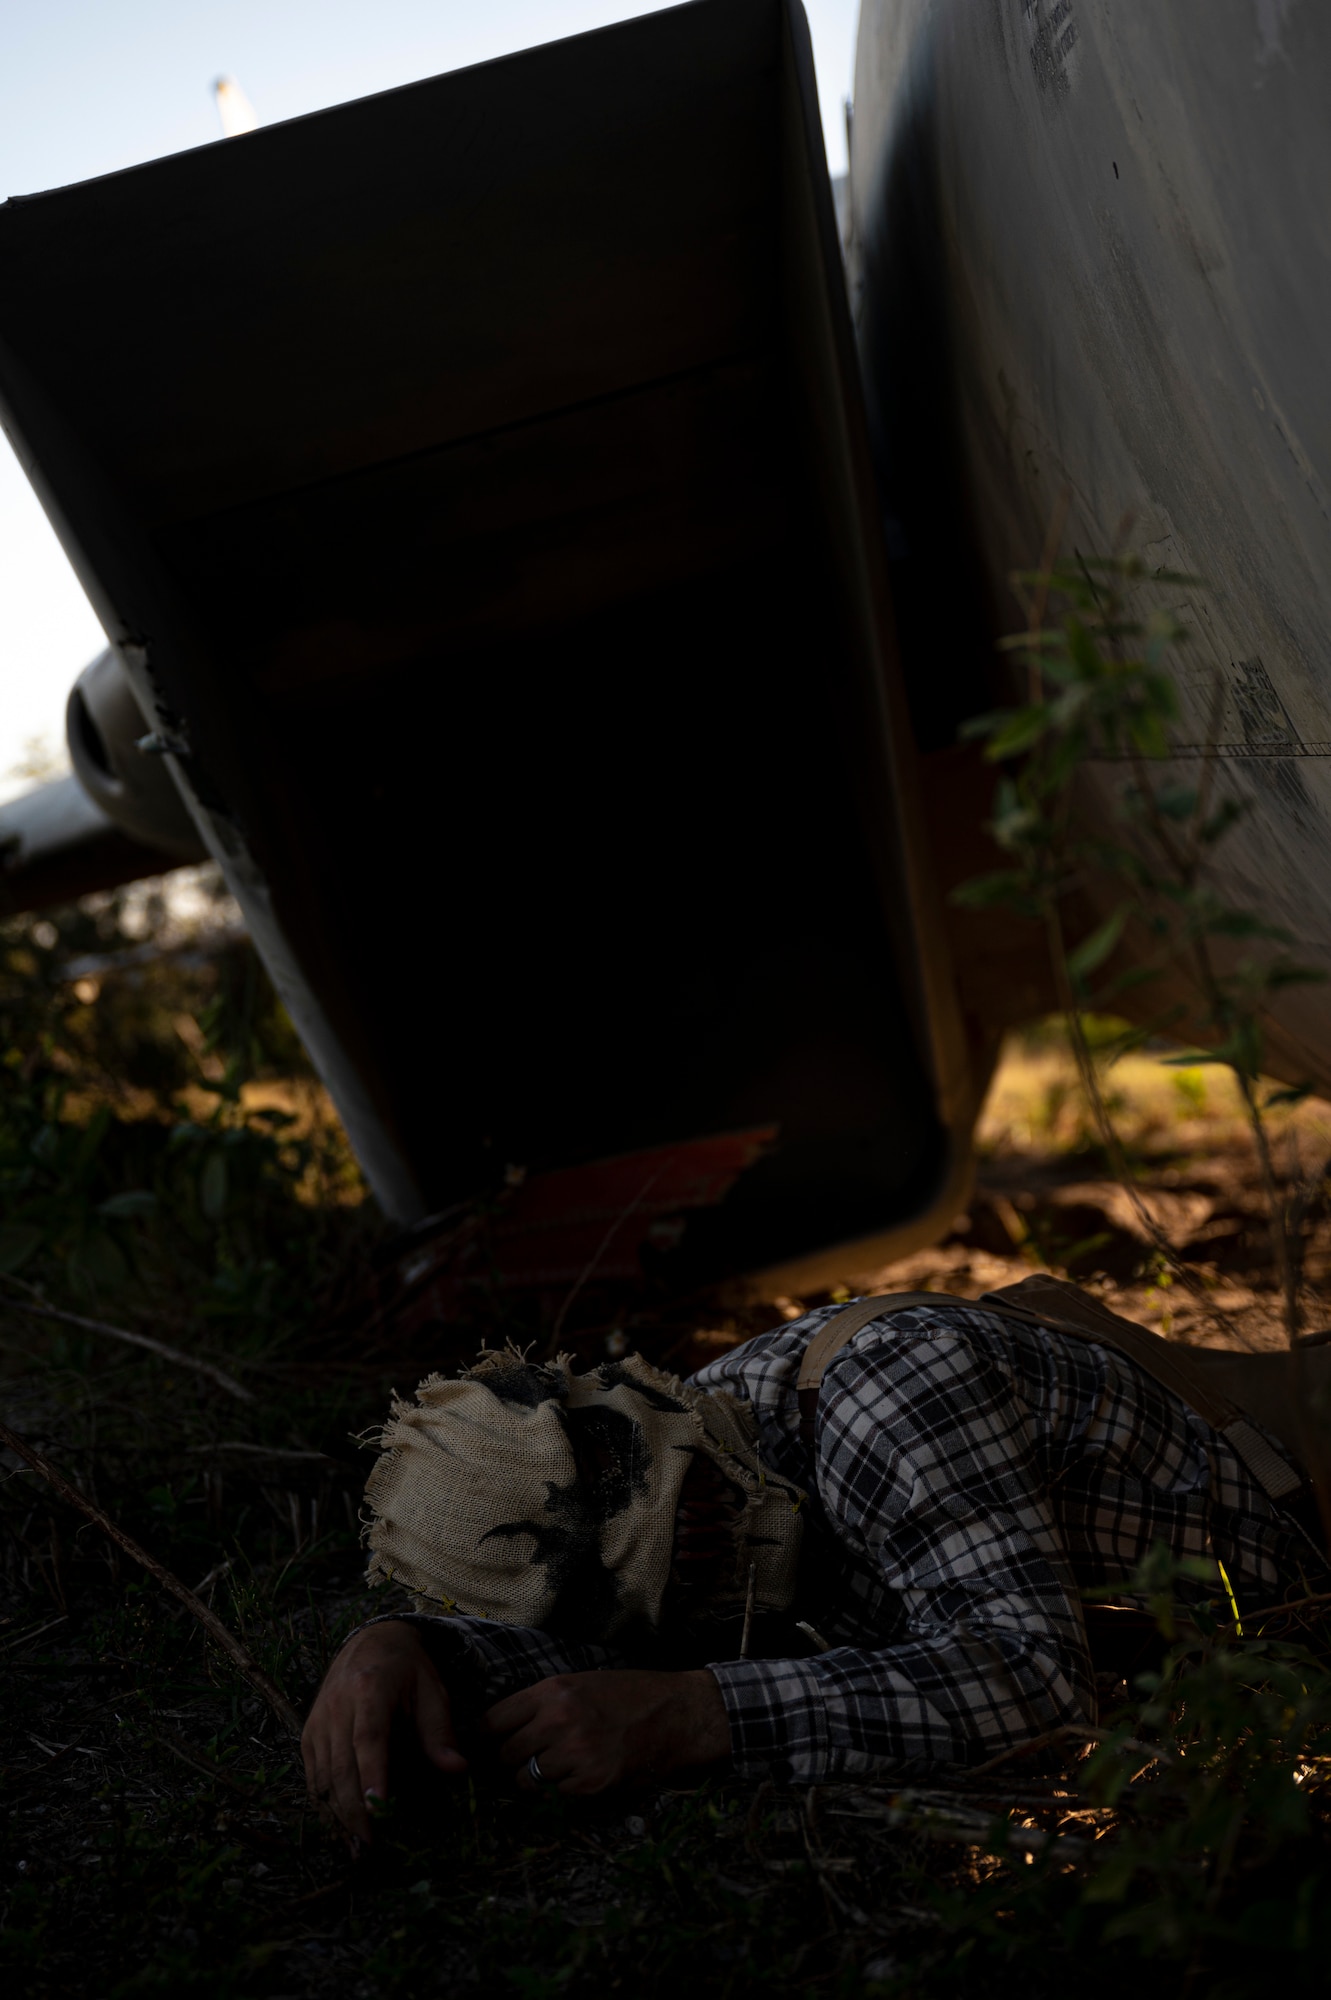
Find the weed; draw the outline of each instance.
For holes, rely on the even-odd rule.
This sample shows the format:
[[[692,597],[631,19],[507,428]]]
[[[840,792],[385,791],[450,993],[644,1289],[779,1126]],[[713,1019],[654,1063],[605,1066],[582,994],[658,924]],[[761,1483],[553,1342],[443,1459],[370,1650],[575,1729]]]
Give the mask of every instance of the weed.
[[[1204,1042],[1205,1052],[1178,1058],[1186,1073],[1209,1061],[1230,1068],[1247,1112],[1267,1199],[1272,1247],[1292,1349],[1302,1327],[1301,1260],[1303,1218],[1328,1181],[1325,1168],[1303,1186],[1283,1193],[1277,1183],[1266,1116],[1271,1107],[1307,1096],[1310,1086],[1271,1091],[1262,1078],[1263,1012],[1288,987],[1322,977],[1293,958],[1289,934],[1223,896],[1216,867],[1218,851],[1247,808],[1242,800],[1215,796],[1215,759],[1204,760],[1197,785],[1157,777],[1179,709],[1167,655],[1186,640],[1187,628],[1169,611],[1138,615],[1133,601],[1149,588],[1194,588],[1197,580],[1171,572],[1149,572],[1135,556],[1082,557],[1013,579],[1030,612],[1030,627],[1003,643],[1026,669],[1029,699],[1023,707],[978,717],[965,732],[983,740],[986,758],[1005,767],[996,789],[992,831],[1012,865],[958,887],[954,900],[973,907],[1004,906],[1042,926],[1078,1071],[1107,1155],[1161,1254],[1173,1259],[1171,1247],[1136,1193],[1102,1078],[1106,1064],[1158,1033]],[[1181,963],[1191,977],[1194,1001],[1170,999],[1106,1044],[1094,1034],[1094,1019],[1130,995],[1140,1011],[1146,990]],[[1083,823],[1076,810],[1078,776],[1087,762],[1120,762],[1126,773],[1111,825]],[[1092,892],[1114,907],[1074,943],[1067,936],[1068,908]],[[1131,925],[1139,940],[1129,964],[1115,956]],[[1190,1273],[1178,1264],[1178,1277],[1202,1297]]]
[[[1267,1120],[1271,1108],[1307,1093],[1271,1090],[1262,1080],[1262,1014],[1288,986],[1317,976],[1296,963],[1286,934],[1224,898],[1215,861],[1244,804],[1215,797],[1213,760],[1192,787],[1157,777],[1178,705],[1166,657],[1187,635],[1171,612],[1138,616],[1131,601],[1150,585],[1190,588],[1193,579],[1145,571],[1138,559],[1118,554],[1057,565],[1015,581],[1025,594],[1030,626],[1008,644],[1028,673],[1026,705],[978,719],[971,730],[999,766],[992,830],[1011,865],[955,892],[962,904],[1004,907],[1041,925],[1063,1005],[1063,1020],[1101,1143],[1154,1248],[1148,1278],[1165,1337],[1172,1331],[1171,1289],[1182,1285],[1213,1315],[1204,1280],[1192,1273],[1140,1198],[1118,1130],[1104,1070],[1155,1032],[1207,1043],[1207,1053],[1180,1058],[1174,1091],[1193,1117],[1205,1107],[1204,1061],[1230,1068],[1246,1113],[1265,1193],[1272,1251],[1299,1393],[1302,1225],[1327,1173],[1284,1191],[1277,1184]],[[1331,1779],[1331,1679],[1314,1653],[1253,1635],[1230,1596],[1234,1622],[1227,1630],[1209,1606],[1192,1611],[1192,1630],[1086,1765],[1082,1784],[1094,1806],[1113,1810],[1113,1837],[1097,1843],[1091,1866],[1057,1881],[1047,1868],[1015,1898],[1004,1884],[1021,1935],[1037,1917],[1099,1953],[1131,1945],[1141,1957],[1182,1964],[1190,1985],[1207,1965],[1223,1991],[1246,1992],[1261,1952],[1278,1952],[1285,1982],[1311,1987],[1327,1943],[1328,1854],[1316,1796]],[[1091,759],[1123,764],[1115,823],[1088,825],[1077,816],[1077,775]],[[1179,1569],[1160,1551],[1157,1578],[1133,1578],[1130,1588],[1156,1598],[1165,1635],[1173,1637]],[[1177,962],[1187,966],[1195,999],[1144,1009],[1144,994]],[[1069,937],[1070,911],[1092,894],[1113,906],[1085,935]],[[1128,1000],[1145,1021],[1105,1036],[1099,1017]],[[1325,1453],[1310,1437],[1307,1451],[1329,1530]],[[971,1907],[952,1916],[994,1941],[1003,1930]],[[1137,934],[1131,955],[1118,950],[1131,928]]]
[[[1207,1095],[1205,1079],[1200,1069],[1192,1067],[1176,1069],[1172,1079],[1172,1085],[1185,1114],[1197,1118],[1205,1113],[1207,1102]]]

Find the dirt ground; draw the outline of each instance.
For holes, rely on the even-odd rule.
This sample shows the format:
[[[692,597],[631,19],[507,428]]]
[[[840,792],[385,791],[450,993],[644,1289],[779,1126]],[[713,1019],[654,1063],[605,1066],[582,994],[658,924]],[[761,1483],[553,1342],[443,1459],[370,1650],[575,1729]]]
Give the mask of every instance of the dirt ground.
[[[860,1289],[934,1289],[971,1297],[1045,1267],[1106,1296],[1119,1312],[1183,1343],[1262,1349],[1286,1344],[1273,1264],[1268,1208],[1250,1129],[1231,1073],[1217,1066],[1176,1068],[1167,1054],[1130,1056],[1107,1073],[1107,1097],[1134,1172],[1138,1198],[1193,1277],[1202,1296],[1195,1296],[1171,1273],[1124,1186],[1104,1174],[1072,1066],[1064,1049],[1012,1041],[996,1074],[977,1130],[978,1160],[973,1197],[944,1242],[865,1277]],[[1277,1172],[1299,1184],[1331,1161],[1331,1104],[1312,1098],[1268,1115]],[[1331,1218],[1324,1207],[1311,1214],[1304,1253],[1306,1332],[1331,1325]]]

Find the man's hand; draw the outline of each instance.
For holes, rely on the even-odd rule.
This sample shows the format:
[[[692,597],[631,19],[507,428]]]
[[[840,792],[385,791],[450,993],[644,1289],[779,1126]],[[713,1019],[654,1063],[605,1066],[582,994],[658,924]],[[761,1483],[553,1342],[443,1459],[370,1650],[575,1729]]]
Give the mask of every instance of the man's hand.
[[[682,1767],[696,1767],[725,1760],[731,1748],[728,1718],[715,1676],[704,1669],[690,1672],[622,1671],[585,1672],[551,1677],[493,1706],[484,1717],[484,1727],[500,1740],[499,1758],[524,1788],[537,1788],[527,1768],[535,1754],[543,1781],[572,1796],[598,1793],[635,1776],[658,1776]]]
[[[387,1800],[390,1737],[396,1716],[410,1719],[426,1758],[448,1776],[466,1770],[466,1761],[456,1747],[447,1692],[413,1625],[393,1620],[359,1631],[343,1648],[330,1667],[307,1719],[301,1745],[310,1796],[328,1804],[349,1835],[367,1842],[371,1836],[371,1805]]]

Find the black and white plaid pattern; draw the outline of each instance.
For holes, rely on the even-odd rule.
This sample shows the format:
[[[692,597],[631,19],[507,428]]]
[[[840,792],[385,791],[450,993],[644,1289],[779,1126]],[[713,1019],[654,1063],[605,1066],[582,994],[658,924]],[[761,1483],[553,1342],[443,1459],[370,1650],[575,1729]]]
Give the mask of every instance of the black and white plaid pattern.
[[[726,1390],[752,1403],[772,1468],[807,1489],[814,1504],[808,1615],[831,1648],[810,1658],[713,1662],[728,1712],[737,1770],[797,1783],[844,1775],[917,1776],[939,1766],[975,1764],[1050,1728],[1093,1719],[1094,1685],[1081,1610],[1081,1593],[1122,1582],[1159,1541],[1177,1555],[1221,1561],[1241,1611],[1271,1602],[1300,1570],[1299,1544],[1222,1435],[1115,1351],[943,1300],[868,1323],[837,1355],[825,1373],[812,1452],[799,1438],[796,1377],[807,1341],[839,1307],[828,1307],[750,1341],[693,1377],[699,1388]],[[543,1634],[461,1618],[425,1621],[446,1672],[464,1672],[482,1699],[493,1700],[551,1674],[622,1663],[609,1648],[561,1646]],[[1199,1597],[1220,1597],[1220,1582],[1193,1587]]]

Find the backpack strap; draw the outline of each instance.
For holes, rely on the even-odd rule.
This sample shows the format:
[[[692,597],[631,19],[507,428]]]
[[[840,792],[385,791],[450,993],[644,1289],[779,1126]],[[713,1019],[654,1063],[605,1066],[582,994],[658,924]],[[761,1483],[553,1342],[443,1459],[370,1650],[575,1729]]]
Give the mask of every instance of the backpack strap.
[[[934,1292],[905,1292],[858,1299],[828,1320],[808,1342],[797,1378],[801,1438],[813,1443],[818,1397],[827,1366],[856,1333],[872,1321],[910,1308],[946,1305],[984,1310],[1041,1329],[1051,1329],[1111,1348],[1125,1355],[1223,1434],[1272,1501],[1284,1501],[1306,1489],[1304,1479],[1268,1442],[1239,1406],[1201,1381],[1187,1362],[1187,1354],[1148,1329],[1119,1316],[1069,1283],[1039,1273],[973,1301]]]
[[[1283,1501],[1305,1488],[1304,1478],[1270,1444],[1239,1405],[1202,1380],[1188,1350],[1175,1347],[1155,1333],[1118,1315],[1073,1285],[1044,1273],[1036,1273],[1014,1285],[983,1295],[978,1305],[1030,1324],[1052,1328],[1074,1337],[1108,1346],[1126,1355],[1223,1435],[1272,1501]]]
[[[862,1298],[846,1306],[827,1321],[810,1340],[804,1352],[797,1379],[797,1396],[800,1414],[800,1436],[812,1444],[818,1397],[826,1368],[835,1356],[862,1327],[881,1317],[916,1306],[938,1306],[941,1294],[926,1292],[905,1292]]]

